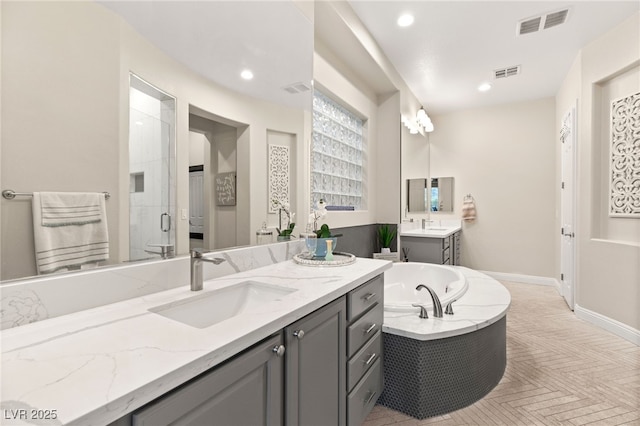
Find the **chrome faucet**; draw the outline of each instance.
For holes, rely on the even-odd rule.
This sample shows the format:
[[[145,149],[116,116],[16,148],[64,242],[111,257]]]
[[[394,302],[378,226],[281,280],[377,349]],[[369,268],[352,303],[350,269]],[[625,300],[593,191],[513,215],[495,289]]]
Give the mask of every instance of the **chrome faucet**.
[[[432,299],[433,305],[433,313],[434,317],[438,318],[442,318],[443,316],[442,306],[439,298],[435,291],[426,285],[421,284],[416,287],[417,292],[424,288],[430,293]],[[422,311],[420,316],[422,319]]]
[[[203,289],[203,262],[208,262],[213,263],[218,265],[226,260],[222,258],[213,258],[211,259],[202,257],[204,253],[198,250],[194,249],[190,251],[190,285],[191,291],[199,291]]]

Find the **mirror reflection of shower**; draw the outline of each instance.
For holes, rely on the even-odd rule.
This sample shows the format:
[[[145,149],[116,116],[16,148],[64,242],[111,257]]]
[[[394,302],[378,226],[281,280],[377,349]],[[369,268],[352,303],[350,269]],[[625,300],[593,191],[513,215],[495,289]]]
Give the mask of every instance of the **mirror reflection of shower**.
[[[147,83],[135,75],[130,74],[129,170],[129,260],[134,261],[158,256],[167,257],[173,254],[175,249],[175,227],[174,223],[175,213],[175,139],[176,99]]]

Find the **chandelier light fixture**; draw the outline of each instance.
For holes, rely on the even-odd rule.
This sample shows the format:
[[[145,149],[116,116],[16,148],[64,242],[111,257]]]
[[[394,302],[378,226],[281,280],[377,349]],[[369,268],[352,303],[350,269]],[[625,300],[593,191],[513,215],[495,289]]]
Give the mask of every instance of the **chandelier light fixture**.
[[[410,119],[403,116],[401,118],[402,123],[409,129],[410,134],[415,134],[419,133],[421,129],[425,132],[430,132],[434,131],[434,126],[430,118],[422,106],[418,111],[416,115],[415,119]]]

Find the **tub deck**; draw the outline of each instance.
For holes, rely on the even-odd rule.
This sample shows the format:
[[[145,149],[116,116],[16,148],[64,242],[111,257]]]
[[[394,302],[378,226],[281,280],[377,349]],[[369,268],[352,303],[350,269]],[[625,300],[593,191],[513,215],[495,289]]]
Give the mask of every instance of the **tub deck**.
[[[483,273],[467,268],[453,266],[466,276],[468,288],[461,300],[453,303],[454,315],[446,315],[442,318],[433,318],[430,311],[430,319],[419,319],[417,312],[384,312],[383,332],[422,341],[439,339],[469,333],[488,326],[498,321],[506,315],[511,302],[511,297],[507,289],[494,279]]]

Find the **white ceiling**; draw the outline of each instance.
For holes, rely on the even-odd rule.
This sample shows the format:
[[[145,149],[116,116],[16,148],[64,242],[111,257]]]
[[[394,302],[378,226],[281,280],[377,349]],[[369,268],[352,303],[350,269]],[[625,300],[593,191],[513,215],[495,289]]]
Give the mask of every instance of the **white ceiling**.
[[[481,106],[554,96],[579,49],[640,9],[640,1],[445,1],[416,0],[411,1],[350,0],[349,3],[425,108],[431,114]],[[308,107],[309,93],[292,95],[282,89],[286,86],[300,82],[311,82],[314,26],[293,1],[260,0],[256,1],[125,1],[97,0],[120,15],[141,34],[168,54],[207,78],[232,89],[252,96],[292,106]],[[316,0],[316,35],[327,41],[336,56],[350,62],[353,70],[366,74],[363,79],[381,94],[393,89],[389,80],[372,72],[372,59],[359,57],[332,17],[322,0]],[[567,7],[571,8],[566,23],[541,32],[520,36],[516,35],[517,21]],[[493,69],[521,65],[521,75],[493,81]],[[406,28],[397,27],[396,21],[399,15],[408,12],[415,15],[415,24]],[[243,67],[252,68],[255,79],[247,83],[238,76]],[[489,92],[481,93],[476,89],[482,82],[490,82],[493,87]]]
[[[254,97],[294,107],[309,107],[310,101],[309,92],[290,94],[284,88],[302,82],[309,86],[312,78],[313,44],[313,24],[292,1],[160,1],[138,0],[124,1],[96,0],[101,4],[118,14],[139,33],[167,54],[206,78],[235,91]],[[241,80],[240,74],[245,67],[255,73],[252,81]]]
[[[580,48],[640,10],[640,1],[497,1],[385,1],[351,0],[350,4],[430,115],[454,110],[554,96]],[[517,36],[517,21],[567,7],[571,8],[566,23],[540,32]],[[521,75],[498,80],[493,80],[493,70],[514,65],[521,65]],[[416,17],[412,27],[401,28],[395,23],[398,17],[408,11]],[[483,82],[492,83],[492,90],[482,93],[476,89]]]

